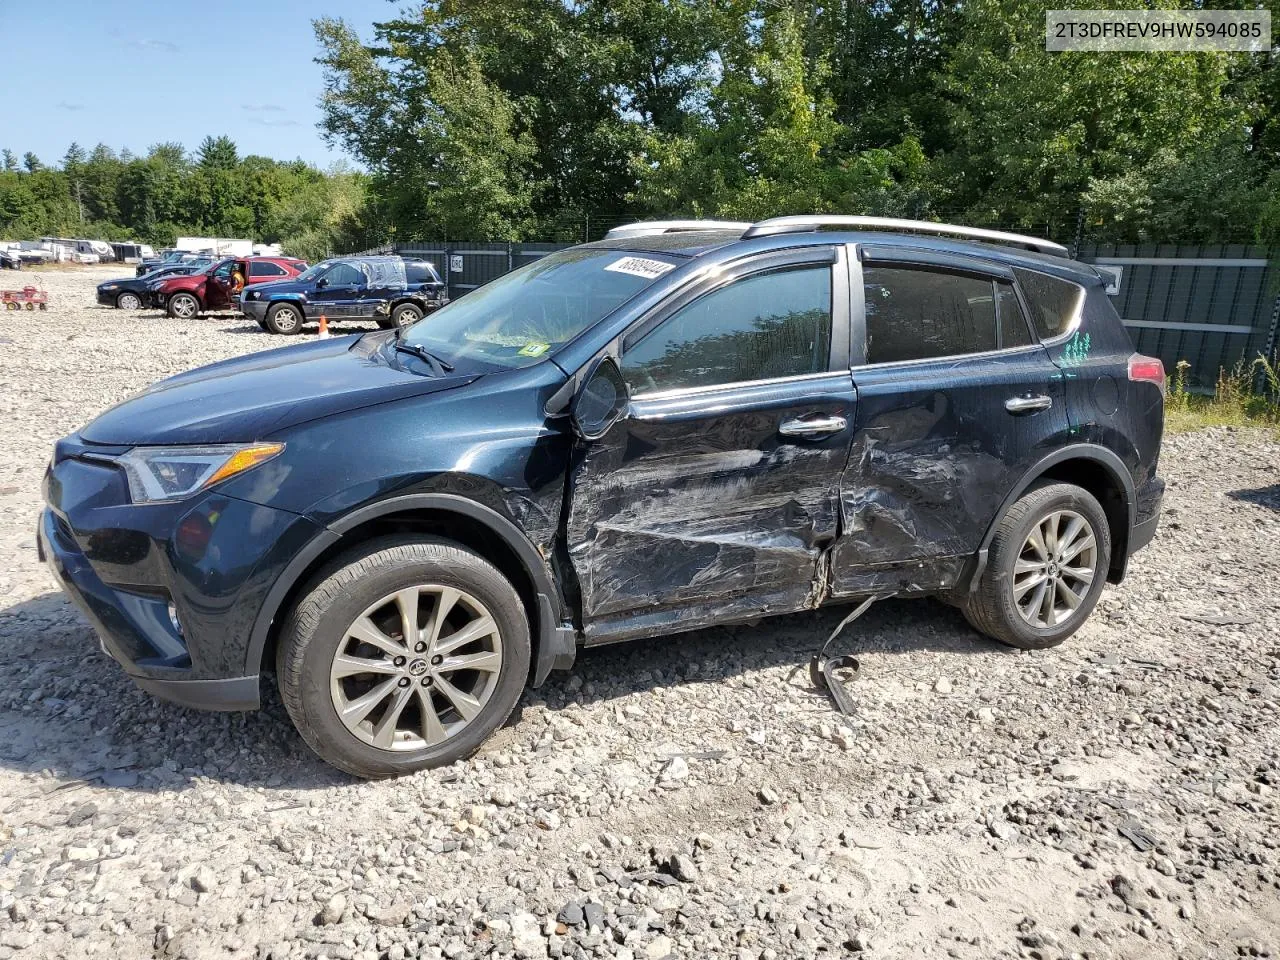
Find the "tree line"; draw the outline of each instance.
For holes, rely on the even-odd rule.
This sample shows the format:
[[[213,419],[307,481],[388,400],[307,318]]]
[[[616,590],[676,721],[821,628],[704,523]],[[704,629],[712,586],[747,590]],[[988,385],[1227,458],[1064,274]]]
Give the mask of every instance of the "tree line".
[[[580,240],[626,220],[671,216],[761,217],[806,212],[860,213],[953,221],[1024,230],[1066,241],[1280,242],[1280,73],[1276,53],[1046,53],[1044,3],[1021,0],[426,0],[363,32],[339,19],[314,22],[324,76],[321,135],[358,161],[362,169],[323,172],[302,163],[239,155],[231,139],[209,136],[190,157],[176,144],[158,144],[141,156],[73,145],[55,166],[5,151],[0,176],[0,237],[67,234],[168,243],[178,234],[254,236],[308,258],[402,239]],[[1280,24],[1280,0],[1262,1]]]
[[[941,219],[1024,229],[1068,240],[1270,241],[1280,237],[1280,75],[1275,54],[1161,53],[1046,53],[1044,3],[1028,0],[429,0],[374,28],[368,40],[341,19],[315,22],[326,78],[321,129],[369,170],[369,215],[383,236],[567,240],[614,222],[651,216],[702,215],[748,219],[803,212],[859,213]],[[1263,0],[1280,24],[1280,0]],[[1177,0],[1155,0],[1147,6],[1177,7]]]
[[[342,168],[324,172],[300,161],[282,162],[254,155],[241,157],[234,142],[226,136],[209,136],[190,157],[179,143],[162,143],[153,146],[141,157],[100,144],[88,152],[74,142],[56,166],[47,166],[30,151],[21,160],[8,148],[0,154],[0,239],[28,239],[47,235],[113,240],[139,240],[158,245],[169,245],[180,235],[237,237],[281,243],[288,253],[310,259],[322,258],[328,251],[349,249],[369,243],[361,217],[365,208],[365,176]]]

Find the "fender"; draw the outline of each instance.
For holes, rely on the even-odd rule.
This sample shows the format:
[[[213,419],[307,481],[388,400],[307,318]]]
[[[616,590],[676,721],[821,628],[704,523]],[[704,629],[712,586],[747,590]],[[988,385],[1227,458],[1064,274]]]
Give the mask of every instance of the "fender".
[[[534,586],[538,622],[532,625],[536,647],[532,687],[540,686],[552,669],[570,669],[576,656],[576,636],[572,627],[564,624],[559,612],[558,596],[541,556],[531,541],[513,522],[487,506],[454,494],[426,493],[393,497],[357,508],[330,523],[290,561],[271,588],[255,621],[250,637],[246,666],[246,675],[257,674],[271,624],[286,596],[317,558],[341,539],[343,534],[368,521],[392,514],[427,509],[462,515],[482,523],[512,549]]]
[[[970,578],[968,590],[973,593],[987,564],[989,548],[1001,520],[1010,508],[1045,471],[1058,464],[1070,460],[1091,460],[1102,466],[1123,489],[1128,519],[1128,531],[1132,531],[1135,521],[1136,493],[1131,474],[1119,456],[1109,449],[1095,444],[1079,443],[1057,449],[1038,461],[1025,472],[1001,503],[982,540],[976,555],[976,563]],[[1127,562],[1127,558],[1122,558],[1122,567]]]

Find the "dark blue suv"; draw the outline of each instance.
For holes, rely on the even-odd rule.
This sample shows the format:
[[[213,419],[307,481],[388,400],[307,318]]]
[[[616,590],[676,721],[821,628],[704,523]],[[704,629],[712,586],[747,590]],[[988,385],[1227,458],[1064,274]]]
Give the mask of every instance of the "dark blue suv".
[[[39,534],[42,555],[99,632],[104,647],[145,690],[195,707],[242,710],[259,706],[259,675],[273,665],[286,707],[306,742],[336,767],[372,778],[465,758],[508,717],[525,686],[573,663],[577,648],[798,611],[875,595],[937,595],[960,607],[979,632],[1022,648],[1049,647],[1071,635],[1155,531],[1164,484],[1156,474],[1163,419],[1163,368],[1135,352],[1095,270],[1056,245],[1028,237],[915,222],[842,217],[790,217],[749,224],[665,222],[621,228],[613,238],[560,251],[490,283],[412,327],[325,340],[233,359],[172,378],[108,411],[55,447]]]
[[[329,321],[373,320],[382,328],[410,325],[448,302],[445,285],[431,263],[420,259],[395,256],[368,256],[331,259],[314,265],[296,277],[246,287],[237,303],[238,309],[270,333],[297,335],[308,321],[317,321],[322,314]]]

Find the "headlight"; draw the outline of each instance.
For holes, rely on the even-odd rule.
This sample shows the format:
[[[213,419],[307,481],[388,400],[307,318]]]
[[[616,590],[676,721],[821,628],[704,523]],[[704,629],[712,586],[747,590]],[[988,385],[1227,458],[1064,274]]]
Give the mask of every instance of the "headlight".
[[[134,503],[152,503],[182,500],[205,488],[248,470],[278,455],[285,448],[283,443],[257,443],[251,444],[163,447],[137,447],[118,457],[117,461],[126,471],[131,498]]]
[[[117,289],[117,284],[103,284],[99,289],[106,291],[109,291]]]

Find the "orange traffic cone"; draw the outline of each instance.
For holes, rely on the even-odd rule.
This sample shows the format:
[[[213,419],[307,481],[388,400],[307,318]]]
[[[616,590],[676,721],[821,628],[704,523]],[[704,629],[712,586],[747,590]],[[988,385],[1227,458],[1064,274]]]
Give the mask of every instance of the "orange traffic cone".
[[[319,330],[318,334],[319,338],[326,338],[330,337],[327,318],[323,313],[319,318]]]

